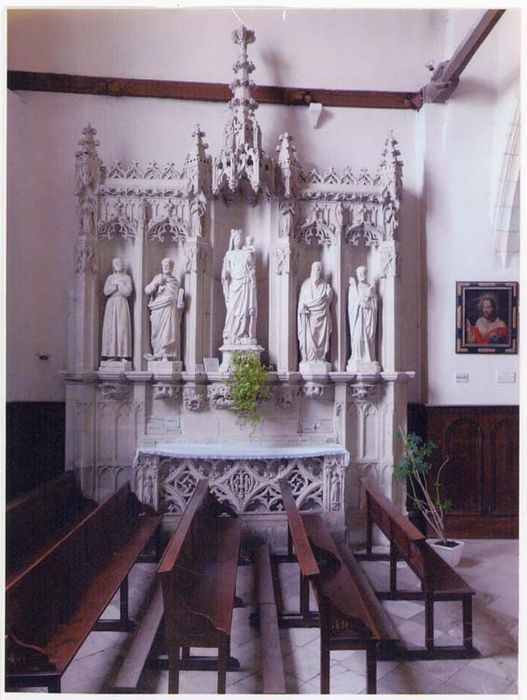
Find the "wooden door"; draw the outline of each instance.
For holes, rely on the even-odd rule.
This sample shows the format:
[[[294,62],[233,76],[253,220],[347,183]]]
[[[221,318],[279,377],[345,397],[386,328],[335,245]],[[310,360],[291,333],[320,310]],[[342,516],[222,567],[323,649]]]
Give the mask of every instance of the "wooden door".
[[[447,518],[447,530],[449,535],[458,537],[513,538],[518,537],[519,481],[519,431],[518,408],[513,406],[487,406],[483,407],[450,406],[446,407],[426,407],[426,434],[438,447],[435,463],[437,467],[447,455],[450,459],[442,472],[442,496],[452,500],[453,508]]]

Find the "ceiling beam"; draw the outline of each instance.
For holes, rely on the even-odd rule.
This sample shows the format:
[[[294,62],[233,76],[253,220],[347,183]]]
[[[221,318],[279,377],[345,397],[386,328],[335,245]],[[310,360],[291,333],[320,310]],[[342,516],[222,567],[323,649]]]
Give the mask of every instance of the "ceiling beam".
[[[455,51],[450,60],[442,62],[435,70],[429,83],[422,88],[421,92],[425,103],[440,102],[445,102],[456,88],[461,74],[465,69],[476,52],[506,10],[488,10],[483,13]]]
[[[8,71],[7,84],[8,88],[15,91],[24,90],[97,95],[160,98],[217,102],[227,102],[232,98],[232,93],[227,84],[216,83],[97,77],[22,71]],[[253,91],[254,98],[261,104],[278,104],[292,106],[306,106],[313,102],[318,102],[327,107],[345,107],[419,110],[422,105],[420,92],[348,90],[332,90],[312,88],[298,88],[271,86],[256,86]]]

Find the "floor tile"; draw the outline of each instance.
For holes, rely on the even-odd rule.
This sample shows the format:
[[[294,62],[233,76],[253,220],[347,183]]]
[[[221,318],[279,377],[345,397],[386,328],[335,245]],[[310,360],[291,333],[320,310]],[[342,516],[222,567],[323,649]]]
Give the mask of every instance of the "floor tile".
[[[452,659],[442,660],[418,660],[405,663],[404,665],[412,669],[421,670],[434,676],[444,681],[449,679],[457,672],[466,666],[469,660],[465,659]]]
[[[409,693],[416,694],[431,693],[442,684],[441,679],[422,669],[416,667],[411,664],[403,664],[383,677],[378,683],[378,693]]]
[[[295,649],[284,658],[284,668],[287,673],[297,678],[302,682],[306,682],[316,676],[320,674],[320,655],[317,653],[308,652],[305,647],[300,647]]]
[[[331,651],[331,658],[336,660],[339,664],[360,675],[366,677],[366,655],[365,651],[359,650],[351,651]],[[377,678],[378,680],[399,666],[401,662],[393,661],[377,661]]]
[[[474,659],[397,662],[377,662],[378,692],[402,694],[517,694],[517,640],[518,636],[517,591],[518,552],[517,541],[468,540],[459,572],[476,590],[474,605],[474,643],[483,656]],[[241,663],[240,671],[227,673],[227,694],[262,694],[261,649],[257,628],[249,625],[249,616],[255,609],[255,586],[251,566],[241,566],[238,572],[237,593],[246,603],[246,607],[234,609],[231,652]],[[63,678],[63,690],[68,693],[109,693],[120,664],[126,641],[125,633],[93,632],[88,638]],[[286,676],[286,691],[291,694],[320,694],[320,634],[318,628],[279,629]],[[361,651],[331,651],[331,694],[364,694],[366,679],[365,653]],[[385,601],[384,605],[407,643],[422,647],[424,640],[424,608],[420,601]],[[437,645],[460,644],[462,631],[460,603],[436,603],[435,610],[435,639]],[[155,572],[155,564],[138,564],[130,574],[130,613],[134,618],[143,604],[146,592]],[[216,694],[217,672],[182,671],[181,693]],[[284,600],[291,609],[298,609],[298,567],[294,564],[281,564],[279,570]],[[148,667],[142,675],[139,690],[148,695],[168,693],[168,672]],[[375,587],[387,589],[389,582],[389,568],[387,562],[364,562],[364,568]],[[417,579],[405,564],[398,565],[398,582],[409,590],[418,587]],[[106,617],[117,617],[119,610],[119,599],[117,595],[106,612]],[[504,590],[504,579],[515,582]]]
[[[511,681],[505,677],[490,672],[480,667],[476,669],[467,665],[451,677],[450,681],[455,684],[465,688],[469,692],[482,694],[497,693],[503,693],[505,689],[509,686]]]
[[[424,613],[424,603],[422,603],[411,601],[383,601],[383,606],[389,614],[395,613],[399,618],[409,619],[421,613]]]
[[[330,694],[341,693],[352,694],[359,693],[366,688],[366,678],[362,675],[354,672],[338,663],[330,667]]]

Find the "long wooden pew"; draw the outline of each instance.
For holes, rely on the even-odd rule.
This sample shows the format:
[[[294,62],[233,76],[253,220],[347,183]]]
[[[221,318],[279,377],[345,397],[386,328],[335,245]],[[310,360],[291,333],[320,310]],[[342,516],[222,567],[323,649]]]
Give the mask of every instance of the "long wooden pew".
[[[427,543],[424,535],[419,531],[412,524],[376,486],[366,479],[360,479],[366,497],[367,531],[366,552],[355,557],[365,560],[380,559],[382,555],[374,554],[372,547],[372,529],[375,524],[389,540],[390,582],[389,591],[376,591],[376,595],[381,599],[400,600],[423,600],[425,605],[425,649],[405,649],[406,658],[440,659],[449,658],[470,658],[480,655],[473,645],[472,634],[472,600],[475,592],[452,567],[445,562]],[[461,601],[462,607],[463,645],[435,645],[434,636],[434,603],[438,601]],[[397,584],[397,561],[403,559],[421,581],[421,591],[409,591],[399,590]]]
[[[91,630],[128,630],[130,626],[128,614],[128,574],[141,552],[156,533],[160,519],[151,508],[142,506],[126,484],[91,512],[41,557],[37,563],[11,585],[6,595],[6,685],[8,689],[46,686],[50,692],[60,692],[61,678]],[[120,616],[118,620],[98,620],[118,591],[120,591]]]
[[[74,471],[68,471],[9,502],[6,507],[6,584],[8,589],[33,566],[61,539],[92,510],[97,506],[96,502],[84,497],[76,481]]]
[[[164,625],[169,667],[169,693],[179,693],[179,670],[186,669],[208,670],[218,669],[218,693],[226,693],[226,679],[230,650],[230,636],[235,594],[237,569],[241,538],[241,523],[234,512],[219,503],[211,493],[206,480],[200,480],[166,549],[158,568],[158,574],[162,582],[164,609]],[[211,663],[210,658],[192,656],[189,651],[193,648],[218,648],[218,658]]]
[[[330,651],[335,650],[362,649],[366,650],[367,682],[367,694],[376,693],[376,671],[379,643],[395,643],[398,637],[394,627],[386,613],[371,591],[364,577],[357,580],[355,563],[350,551],[336,544],[319,514],[299,513],[289,484],[283,479],[280,484],[284,507],[287,513],[289,530],[301,573],[302,581],[312,584],[316,594],[321,640],[321,694],[330,693]],[[303,617],[309,615],[309,596],[304,582],[301,586],[301,604]]]

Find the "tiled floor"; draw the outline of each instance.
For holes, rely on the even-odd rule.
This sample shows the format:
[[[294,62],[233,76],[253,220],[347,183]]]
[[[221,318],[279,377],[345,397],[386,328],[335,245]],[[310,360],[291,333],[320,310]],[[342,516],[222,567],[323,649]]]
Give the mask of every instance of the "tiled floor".
[[[378,662],[378,693],[447,694],[517,694],[518,588],[518,541],[473,540],[467,542],[459,572],[477,592],[474,603],[474,639],[482,657],[470,660]],[[97,632],[90,635],[63,678],[63,693],[110,693],[125,642],[124,633]],[[262,691],[259,673],[259,643],[257,631],[247,623],[255,601],[251,567],[244,566],[239,569],[238,592],[248,607],[235,609],[232,637],[232,655],[240,660],[241,670],[227,673],[227,693],[258,693]],[[288,693],[319,694],[319,634],[317,629],[283,629],[281,639]],[[363,694],[366,688],[364,651],[331,653],[331,693]],[[423,606],[416,602],[385,602],[404,640],[412,644],[423,644]],[[461,639],[460,603],[436,603],[436,642],[441,643],[459,643]],[[216,693],[216,674],[211,672],[181,672],[181,693]],[[147,583],[153,578],[154,565],[140,564],[134,568],[130,581],[132,618],[140,605]],[[297,603],[298,579],[295,564],[280,565],[285,607],[293,608]],[[167,693],[168,683],[167,672],[146,669],[142,677],[140,693]],[[387,585],[388,564],[384,562],[365,563],[368,574],[379,587]],[[400,564],[399,579],[402,585],[415,586],[416,580],[406,566]],[[115,616],[117,607],[107,613]]]

